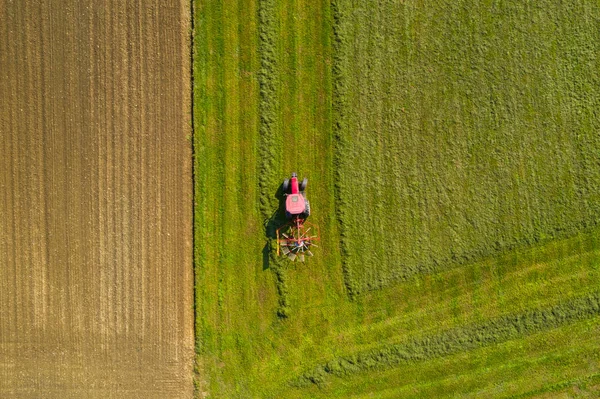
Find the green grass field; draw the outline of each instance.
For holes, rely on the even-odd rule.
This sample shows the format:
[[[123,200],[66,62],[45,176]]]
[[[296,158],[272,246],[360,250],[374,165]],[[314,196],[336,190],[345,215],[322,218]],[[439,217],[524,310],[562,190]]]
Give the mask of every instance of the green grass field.
[[[411,2],[287,0],[240,0],[195,2],[194,94],[196,331],[198,397],[229,398],[565,397],[594,397],[600,383],[600,180],[599,89],[600,6],[592,2]],[[314,256],[305,265],[276,258],[270,248],[277,210],[279,185],[293,170],[308,178],[313,222],[319,225],[323,239]]]
[[[597,12],[589,3],[562,5],[549,1],[508,3],[488,2],[441,1],[423,6],[373,1],[352,2],[339,0],[340,74],[340,103],[338,168],[347,283],[352,294],[388,285],[415,273],[431,272],[501,253],[508,249],[568,236],[595,225],[600,218],[600,143],[598,110],[600,103],[597,53],[600,49]]]

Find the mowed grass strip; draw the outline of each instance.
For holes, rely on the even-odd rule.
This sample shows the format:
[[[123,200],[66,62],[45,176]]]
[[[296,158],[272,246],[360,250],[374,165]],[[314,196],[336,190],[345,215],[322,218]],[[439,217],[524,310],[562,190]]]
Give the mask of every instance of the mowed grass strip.
[[[196,115],[196,279],[197,307],[198,392],[211,392],[212,397],[241,398],[267,396],[285,380],[288,371],[285,365],[293,349],[304,334],[302,308],[308,301],[332,303],[344,296],[340,271],[330,267],[338,259],[332,184],[331,115],[330,111],[329,34],[331,24],[327,14],[328,1],[265,2],[240,0],[226,3],[205,2],[197,5],[195,94],[197,98]],[[277,191],[282,180],[293,171],[310,178],[309,193],[316,223],[327,228],[322,252],[300,267],[274,256],[273,249],[264,246],[271,236],[269,220],[278,209]],[[288,85],[296,86],[295,91],[281,90]],[[290,24],[291,32],[284,29],[280,23]],[[288,124],[287,117],[294,117],[296,122]],[[286,319],[289,309],[294,318]],[[293,21],[296,14],[303,23]]]
[[[340,277],[336,270],[330,270],[325,265],[337,263],[339,239],[334,207],[333,142],[331,123],[331,25],[327,1],[317,0],[291,0],[284,2],[274,2],[265,0],[260,2],[259,47],[261,60],[260,81],[261,92],[260,103],[260,170],[261,210],[266,223],[265,233],[268,243],[264,253],[265,265],[274,275],[279,295],[278,316],[283,319],[288,317],[304,293],[297,291],[302,285],[297,278],[296,267],[283,257],[276,255],[275,230],[286,222],[283,212],[281,182],[293,172],[297,172],[300,178],[309,177],[307,196],[311,203],[312,214],[309,221],[321,227],[324,233],[319,242],[323,243],[303,269],[316,269],[318,274],[327,273],[327,278],[317,280],[330,286],[336,292],[340,290]]]
[[[333,377],[319,387],[297,390],[290,398],[310,397],[315,398],[341,397],[346,398],[418,398],[429,397],[442,398],[449,397],[472,398],[490,397],[501,398],[526,398],[564,390],[568,387],[579,386],[582,392],[593,391],[594,381],[598,381],[600,351],[596,337],[600,331],[600,318],[596,317],[526,337],[428,361],[400,365],[396,368],[343,378]]]
[[[600,119],[597,114],[600,98],[597,55],[600,48],[600,30],[595,22],[600,16],[600,6],[592,2],[559,3],[547,0],[533,3],[446,1],[431,3],[363,1],[358,3],[335,1],[336,73],[336,119],[339,216],[341,223],[347,289],[350,295],[380,288],[420,273],[429,273],[498,254],[509,249],[567,236],[596,225],[600,217]]]
[[[339,357],[302,375],[291,383],[294,385],[303,386],[310,384],[322,384],[330,376],[342,377],[382,369],[396,367],[402,363],[412,363],[454,354],[526,336],[600,315],[600,290],[584,296],[565,300],[554,306],[501,317],[478,325],[469,325],[442,332],[436,335],[414,339],[406,343],[386,345],[352,355]]]
[[[277,315],[281,318],[287,318],[290,312],[288,295],[287,276],[284,260],[276,255],[276,230],[284,220],[280,211],[280,202],[277,196],[281,182],[281,167],[283,155],[283,142],[281,133],[280,104],[280,94],[281,90],[280,79],[281,62],[278,52],[280,39],[279,31],[280,19],[278,2],[273,0],[259,0],[258,16],[260,66],[259,75],[260,93],[259,112],[260,118],[259,135],[259,200],[261,213],[265,228],[265,235],[266,245],[263,250],[264,266],[273,272],[278,294],[278,306]]]
[[[332,307],[311,308],[308,304],[299,313],[308,320],[317,320],[327,326],[327,335],[319,334],[318,345],[311,341],[303,342],[293,352],[309,354],[312,359],[309,363],[315,366],[325,363],[332,358],[359,351],[367,351],[383,345],[394,345],[418,337],[433,335],[466,325],[485,323],[495,318],[526,312],[529,308],[541,308],[553,306],[560,299],[584,295],[597,288],[600,277],[600,256],[598,232],[552,243],[530,249],[513,252],[500,259],[493,259],[432,275],[417,277],[384,290],[369,293],[358,298],[349,307],[340,302]],[[301,369],[294,369],[297,374],[302,373]],[[332,315],[339,314],[339,318]]]
[[[258,43],[257,1],[251,0],[224,2],[195,2],[194,58],[194,108],[195,236],[196,346],[198,355],[196,384],[198,392],[221,392],[224,386],[236,385],[235,373],[221,373],[222,366],[226,361],[236,371],[244,369],[253,356],[246,340],[260,334],[275,313],[277,294],[270,275],[261,272],[264,232],[259,206],[258,154],[259,60],[256,50]],[[236,311],[269,315],[246,324],[244,319],[235,317]],[[235,331],[235,337],[226,333]]]
[[[387,348],[441,334],[450,330],[458,331],[464,327],[487,325],[490,329],[495,320],[527,313],[531,308],[544,309],[552,308],[559,301],[585,296],[597,289],[600,278],[600,253],[598,249],[598,233],[554,242],[526,250],[514,251],[503,258],[474,264],[433,275],[416,278],[387,289],[361,296],[349,306],[339,303],[333,308],[312,308],[307,303],[307,308],[297,312],[305,320],[297,322],[304,326],[304,338],[294,342],[297,347],[287,347],[288,367],[292,368],[291,374],[299,375],[304,371],[325,364],[333,358],[343,358],[357,352],[369,353],[376,352],[382,345]],[[319,324],[327,334],[317,333]],[[524,336],[511,337],[517,341]],[[598,342],[596,335],[590,338]],[[375,383],[373,389],[381,389]],[[287,392],[286,387],[280,392]]]

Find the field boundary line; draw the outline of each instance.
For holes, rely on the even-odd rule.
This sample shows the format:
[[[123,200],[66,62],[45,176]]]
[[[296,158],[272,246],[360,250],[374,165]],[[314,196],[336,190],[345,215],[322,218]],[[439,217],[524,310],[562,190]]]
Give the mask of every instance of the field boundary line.
[[[190,44],[190,108],[190,127],[191,131],[190,144],[192,161],[191,164],[192,186],[191,190],[192,194],[191,198],[192,204],[192,223],[191,227],[192,231],[192,259],[193,303],[194,325],[193,332],[194,348],[193,383],[194,389],[193,396],[198,398],[200,390],[200,366],[198,357],[199,353],[197,345],[198,333],[196,322],[198,318],[197,314],[199,310],[197,306],[198,294],[196,288],[196,279],[197,275],[196,264],[196,245],[197,241],[196,234],[196,216],[195,212],[196,194],[196,169],[195,138],[195,123],[194,102],[195,86],[194,82],[195,78],[195,73],[194,69],[195,63],[195,7],[194,0],[189,0],[190,12],[190,30],[189,34]]]

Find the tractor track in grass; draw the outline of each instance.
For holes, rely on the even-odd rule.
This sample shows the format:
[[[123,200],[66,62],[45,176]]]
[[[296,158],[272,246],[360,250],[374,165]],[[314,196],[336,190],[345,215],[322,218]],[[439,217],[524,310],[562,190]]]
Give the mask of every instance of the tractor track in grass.
[[[193,342],[191,215],[190,115],[189,2],[131,1],[51,1],[37,2],[0,2],[0,241],[0,398],[191,398],[193,394],[192,376]]]

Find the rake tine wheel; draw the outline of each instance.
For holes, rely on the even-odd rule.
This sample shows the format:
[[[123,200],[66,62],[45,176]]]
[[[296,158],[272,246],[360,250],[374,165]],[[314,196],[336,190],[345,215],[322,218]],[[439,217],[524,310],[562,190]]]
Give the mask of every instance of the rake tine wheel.
[[[277,233],[283,237],[279,241],[279,246],[284,255],[288,257],[292,261],[297,260],[304,263],[306,256],[315,256],[310,250],[311,246],[317,246],[314,242],[314,240],[318,240],[318,235],[315,234],[313,226],[310,226],[301,219],[297,219],[280,228],[284,231]],[[312,231],[313,235],[309,235]]]
[[[304,231],[303,236],[308,233],[311,229],[311,227],[310,227]]]

